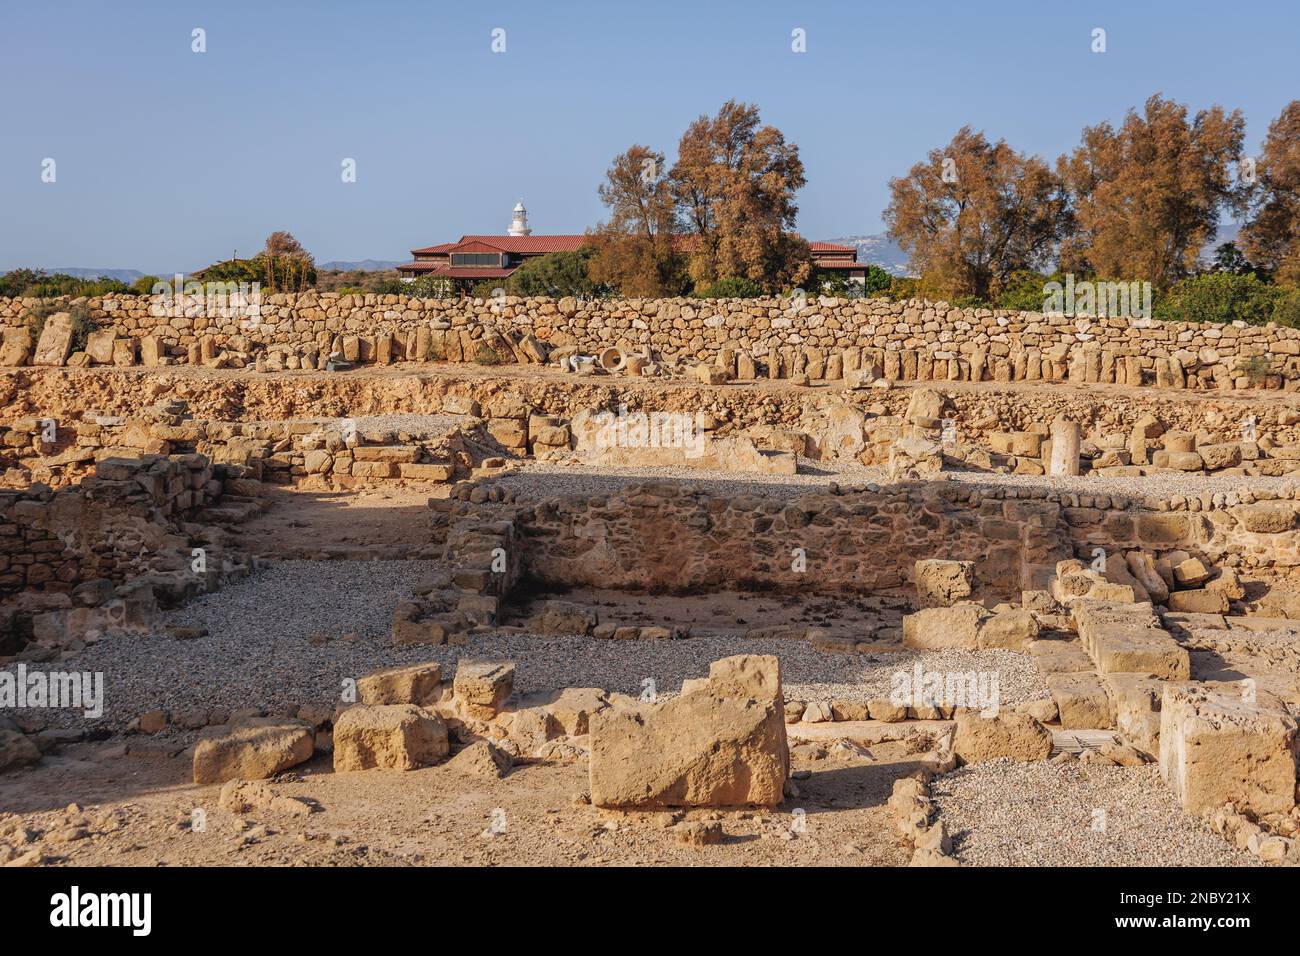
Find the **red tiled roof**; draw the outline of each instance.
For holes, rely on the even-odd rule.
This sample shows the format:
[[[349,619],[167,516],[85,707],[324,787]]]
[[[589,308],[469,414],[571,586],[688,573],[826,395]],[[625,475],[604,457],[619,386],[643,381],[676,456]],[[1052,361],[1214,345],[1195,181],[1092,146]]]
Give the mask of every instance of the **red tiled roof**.
[[[468,245],[481,244],[490,247],[490,251],[501,251],[520,254],[543,254],[552,252],[576,250],[589,240],[586,235],[531,235],[527,236],[485,235],[463,235],[459,241],[411,250],[413,256],[444,254],[454,251],[470,251],[462,248]]]
[[[481,239],[477,239],[470,241],[463,241],[453,246],[448,250],[448,254],[475,253],[498,253],[512,251],[500,246]]]
[[[463,235],[459,243],[482,242],[507,252],[520,253],[535,253],[542,254],[551,252],[576,250],[589,241],[589,237],[580,235],[537,235],[521,236],[499,235]]]
[[[465,235],[457,242],[445,243],[429,247],[411,250],[413,256],[446,254],[452,251],[501,251],[520,254],[543,254],[552,252],[576,250],[589,241],[589,237],[584,235],[539,235],[519,236],[485,235]],[[812,253],[839,253],[856,255],[855,247],[825,242],[809,242]],[[678,236],[673,239],[681,246],[689,248],[698,237],[692,236]],[[480,249],[479,246],[487,246],[487,250]]]
[[[869,267],[869,263],[863,263],[852,261],[843,261],[832,259],[814,261],[814,267],[818,269],[865,270]]]
[[[441,254],[447,252],[459,243],[452,242],[450,243],[445,243],[429,247],[411,250],[413,255],[427,254]]]

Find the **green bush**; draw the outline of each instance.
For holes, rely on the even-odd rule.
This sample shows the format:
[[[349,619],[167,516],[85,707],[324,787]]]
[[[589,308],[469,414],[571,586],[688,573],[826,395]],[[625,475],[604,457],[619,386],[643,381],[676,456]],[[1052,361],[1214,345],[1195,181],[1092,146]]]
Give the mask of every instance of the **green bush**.
[[[159,276],[148,275],[138,278],[130,287],[130,291],[136,295],[145,296],[153,294],[153,289],[154,285],[162,281]]]
[[[480,343],[475,352],[473,360],[476,364],[488,366],[495,366],[505,364],[506,360],[499,352],[486,344]]]
[[[885,298],[894,301],[901,301],[918,297],[920,290],[920,280],[916,278],[904,277],[891,277],[890,284],[878,291],[877,297]]]
[[[873,264],[868,266],[863,285],[863,294],[868,297],[875,296],[891,287],[895,277],[879,266]]]
[[[377,294],[392,294],[429,299],[444,299],[457,297],[450,280],[429,275],[423,275],[409,282],[400,279],[388,280],[378,284],[374,290]]]
[[[1009,310],[1041,312],[1046,298],[1045,285],[1053,281],[1064,283],[1064,277],[1058,273],[1046,275],[1030,270],[1020,270],[1013,273],[1004,284],[995,302],[997,308]]]
[[[1300,328],[1300,288],[1285,286],[1279,286],[1272,313],[1271,320],[1279,325],[1292,328]]]
[[[527,259],[501,284],[509,295],[522,296],[546,296],[557,298],[568,296],[591,297],[599,291],[588,275],[588,263],[595,254],[595,248],[585,245],[576,250],[555,252]]]
[[[712,298],[755,298],[764,294],[761,286],[749,279],[742,277],[727,277],[695,289],[695,297],[707,299]]]
[[[70,314],[72,331],[71,347],[72,351],[85,351],[89,334],[95,331],[97,327],[86,308],[82,306],[75,306],[68,310]]]
[[[1283,288],[1265,283],[1255,274],[1206,273],[1184,279],[1172,286],[1155,306],[1155,318],[1164,321],[1213,322],[1223,323],[1240,320],[1253,325],[1261,325],[1273,319],[1278,299],[1284,295]]]
[[[56,298],[62,296],[77,298],[129,292],[131,288],[119,280],[99,278],[87,279],[60,273],[48,275],[39,270],[17,269],[0,276],[0,295],[10,297]]]

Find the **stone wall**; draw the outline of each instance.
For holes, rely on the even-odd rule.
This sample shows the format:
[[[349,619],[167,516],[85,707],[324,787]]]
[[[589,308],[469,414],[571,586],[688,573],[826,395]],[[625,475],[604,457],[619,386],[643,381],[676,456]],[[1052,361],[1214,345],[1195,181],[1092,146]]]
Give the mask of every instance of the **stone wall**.
[[[528,502],[492,482],[462,483],[449,500],[437,503],[451,529],[493,521],[511,523],[523,554],[520,576],[551,587],[587,586],[670,592],[753,587],[833,593],[863,593],[911,585],[916,560],[934,558],[974,561],[980,591],[1018,600],[1022,589],[1046,588],[1060,559],[1075,557],[1092,560],[1098,547],[1110,554],[1137,549],[1158,557],[1181,551],[1217,566],[1285,576],[1300,568],[1300,491],[1293,486],[1273,492],[1214,493],[1195,498],[1176,496],[1156,501],[937,481],[908,483],[800,497],[714,494],[673,483],[632,484],[616,494],[558,497]],[[453,569],[466,565],[450,534],[447,558]]]
[[[57,491],[38,485],[24,490],[0,493],[0,598],[25,590],[68,594],[84,582],[105,579],[121,585],[131,575],[189,564],[190,552],[185,535],[177,533],[175,522],[192,516],[220,496],[221,484],[208,461],[198,454],[169,458],[154,456],[137,459],[106,459],[98,464],[96,475]]]
[[[792,299],[716,300],[580,300],[576,299],[424,300],[392,295],[340,295],[311,293],[267,295],[254,316],[232,308],[225,317],[200,304],[165,311],[159,297],[110,296],[46,304],[85,306],[100,326],[158,349],[173,361],[212,360],[220,349],[247,356],[269,349],[293,352],[293,369],[306,351],[317,357],[339,349],[361,362],[476,360],[485,340],[498,346],[494,330],[590,354],[617,343],[676,360],[734,362],[737,352],[755,359],[757,375],[835,379],[864,364],[877,363],[885,377],[897,380],[1061,380],[1195,388],[1260,386],[1300,388],[1300,330],[1222,324],[1152,323],[1116,318],[1085,319],[1035,313],[952,307],[943,302],[809,299],[802,308]],[[25,327],[38,300],[0,299],[0,328]],[[104,364],[135,357],[132,349],[114,349],[104,344]],[[1248,374],[1238,363],[1254,356],[1267,356]]]

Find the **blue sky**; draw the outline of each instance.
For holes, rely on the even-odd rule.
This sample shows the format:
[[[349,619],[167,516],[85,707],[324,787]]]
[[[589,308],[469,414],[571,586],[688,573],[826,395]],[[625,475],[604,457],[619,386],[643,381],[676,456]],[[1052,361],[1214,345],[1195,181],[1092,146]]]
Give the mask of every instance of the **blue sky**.
[[[0,10],[0,84],[7,104],[0,132],[0,268],[69,266],[189,271],[237,251],[252,255],[272,229],[290,229],[318,259],[404,258],[408,249],[474,232],[504,232],[514,200],[524,197],[536,232],[580,232],[602,218],[596,188],[612,156],[638,141],[672,153],[686,124],[730,98],[752,102],[800,148],[810,183],[799,194],[800,230],[811,239],[880,231],[888,182],[966,123],[1049,160],[1077,143],[1082,126],[1121,116],[1157,90],[1196,109],[1215,103],[1244,110],[1252,152],[1284,104],[1300,95],[1296,52],[1300,7],[1293,2],[945,2],[535,2],[89,2],[6,0]],[[1107,30],[1107,53],[1090,51],[1093,28]],[[191,53],[192,29],[206,30],[207,53]],[[807,53],[791,52],[791,30],[806,30]],[[42,159],[55,158],[57,182],[41,182]],[[344,158],[357,160],[357,182],[340,181]],[[505,29],[506,52],[492,53],[492,29]]]

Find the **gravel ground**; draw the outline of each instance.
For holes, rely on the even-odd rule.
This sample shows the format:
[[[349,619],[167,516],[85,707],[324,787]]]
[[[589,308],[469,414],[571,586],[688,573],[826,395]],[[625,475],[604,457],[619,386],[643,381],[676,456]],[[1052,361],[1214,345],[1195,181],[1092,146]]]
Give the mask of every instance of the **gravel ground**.
[[[342,431],[344,423],[355,423],[357,431],[363,434],[381,432],[403,433],[415,437],[436,437],[462,424],[465,420],[463,416],[432,414],[400,413],[347,417],[316,417],[297,419],[279,419],[272,421],[240,422],[244,426],[261,425],[282,425],[288,423],[307,423],[318,424],[328,431]]]
[[[864,700],[888,695],[896,671],[912,672],[918,659],[926,672],[998,672],[998,695],[1005,704],[1047,695],[1041,678],[1030,657],[1004,651],[840,655],[815,651],[806,641],[703,636],[677,641],[624,641],[508,635],[475,638],[469,646],[395,648],[388,642],[393,608],[435,564],[425,561],[284,561],[165,616],[162,624],[207,627],[208,635],[186,642],[163,636],[106,640],[88,648],[64,668],[104,673],[105,715],[94,727],[119,729],[139,714],[158,707],[174,712],[194,708],[280,707],[307,703],[327,705],[337,699],[341,681],[381,667],[434,659],[452,669],[457,658],[514,660],[518,665],[516,687],[522,694],[568,686],[589,686],[638,695],[649,678],[660,695],[675,692],[684,678],[705,676],[711,661],[737,653],[771,653],[780,657],[788,697],[809,700]],[[79,713],[60,713],[54,722],[69,726],[81,720]],[[319,634],[332,639],[313,644]]]
[[[654,467],[572,466],[556,463],[530,463],[497,479],[502,486],[529,497],[612,494],[632,482],[651,480],[681,480],[701,490],[731,495],[752,494],[796,497],[821,491],[832,481],[845,488],[859,488],[868,484],[890,484],[884,470],[851,462],[831,462],[800,459],[800,473],[792,476],[713,471],[678,467]],[[1296,488],[1296,479],[1243,476],[1214,476],[1177,472],[1139,477],[1095,476],[1053,477],[953,471],[943,473],[942,479],[985,488],[1045,489],[1058,492],[1091,495],[1108,495],[1152,503],[1175,496],[1196,497],[1209,494]]]
[[[1004,760],[971,766],[934,780],[931,792],[954,843],[954,854],[963,864],[994,866],[1240,866],[1256,864],[1252,855],[1234,848],[1199,821],[1183,812],[1153,763],[1140,768],[1087,767],[1079,764],[1019,763]]]

